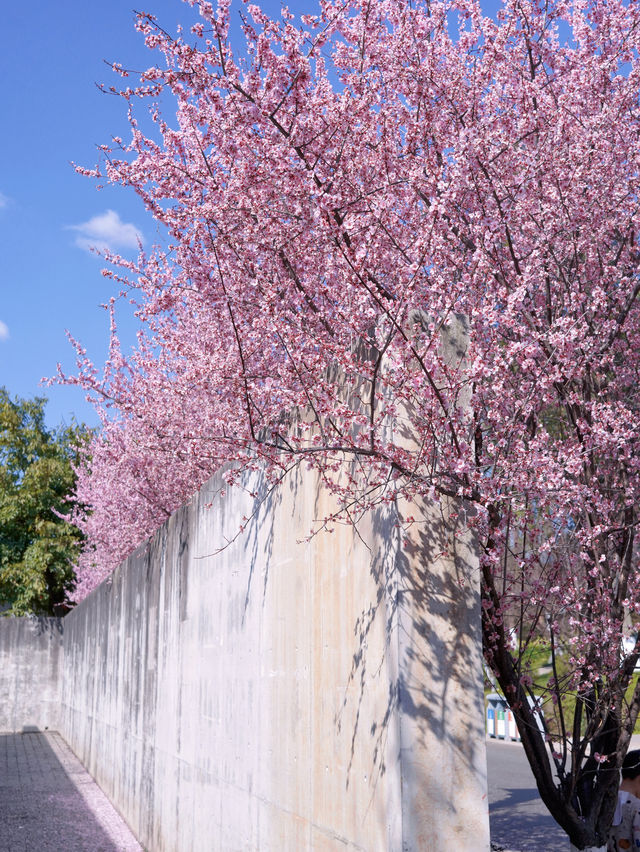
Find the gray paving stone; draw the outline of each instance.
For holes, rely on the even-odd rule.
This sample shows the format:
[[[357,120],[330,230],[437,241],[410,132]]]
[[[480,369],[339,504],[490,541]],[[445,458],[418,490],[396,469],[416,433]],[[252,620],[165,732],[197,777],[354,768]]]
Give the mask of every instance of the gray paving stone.
[[[0,733],[0,852],[109,852],[142,852],[142,848],[106,796],[80,763],[59,734],[51,732]]]

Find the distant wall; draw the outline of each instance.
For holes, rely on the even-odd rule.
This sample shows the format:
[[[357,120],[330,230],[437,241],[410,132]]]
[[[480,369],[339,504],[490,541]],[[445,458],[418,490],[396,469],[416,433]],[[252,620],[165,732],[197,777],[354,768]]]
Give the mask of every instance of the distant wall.
[[[301,544],[316,518],[327,517],[335,507],[313,472],[297,470],[272,494],[258,475],[222,500],[215,496],[224,483],[218,475],[92,595],[65,618],[65,660],[62,683],[61,733],[124,815],[144,846],[155,852],[351,850],[438,850],[453,847],[478,852],[489,847],[481,672],[477,564],[465,541],[433,507],[421,507],[430,521],[401,548],[396,508],[380,511],[353,528],[340,525]],[[236,536],[243,517],[251,517],[257,505],[247,491],[260,493],[263,501],[242,535]]]
[[[63,623],[61,619],[51,618],[12,618],[0,617],[0,732],[14,732],[35,728],[56,730],[59,725],[60,693],[62,657]]]

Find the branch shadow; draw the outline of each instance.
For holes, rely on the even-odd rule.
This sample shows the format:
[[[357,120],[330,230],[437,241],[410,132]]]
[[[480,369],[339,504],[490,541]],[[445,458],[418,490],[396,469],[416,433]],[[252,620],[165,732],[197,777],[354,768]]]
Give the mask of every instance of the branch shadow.
[[[333,730],[326,724],[313,735],[343,743],[336,765],[326,770],[346,792],[363,783],[357,772],[364,771],[369,808],[374,808],[381,824],[388,817],[376,793],[380,781],[401,763],[411,764],[409,785],[415,791],[424,786],[436,794],[429,805],[435,815],[440,808],[456,814],[457,801],[450,788],[453,773],[485,774],[479,581],[476,557],[465,527],[465,506],[424,502],[419,520],[407,533],[401,508],[393,501],[382,500],[377,508],[370,510],[354,533],[367,549],[358,548],[359,562],[348,563],[355,550],[346,559],[345,571],[366,574],[370,579],[365,597],[348,611],[351,651],[335,647],[336,661],[317,663],[331,667],[331,696],[315,695],[314,701],[334,701]],[[253,513],[242,534],[241,555],[243,583],[242,602],[238,600],[243,629],[250,629],[249,610],[260,603],[264,614],[272,572],[284,570],[292,582],[310,567],[298,562],[294,543],[308,531],[299,527],[300,520],[284,516],[301,499],[306,504],[301,518],[318,521],[326,510],[319,483],[313,500],[304,490],[310,486],[304,467],[300,465],[275,489],[265,478],[252,474],[241,485],[254,498]],[[341,566],[327,563],[326,570],[333,573],[331,591],[315,589],[314,616],[320,619],[323,606],[336,605],[335,591]],[[452,755],[448,766],[429,765],[428,747],[435,742]],[[411,727],[409,737],[417,757],[403,750],[398,728]],[[316,636],[312,640],[312,655],[323,656]],[[321,576],[322,565],[312,565],[310,578]],[[282,542],[291,535],[291,560]],[[282,622],[289,615],[285,611],[275,614]],[[326,791],[338,789],[327,782]],[[332,641],[341,641],[338,631]]]
[[[412,763],[408,771],[414,788],[429,788],[434,813],[442,808],[456,814],[457,800],[451,789],[451,773],[482,777],[486,772],[481,668],[482,658],[479,582],[477,553],[465,527],[465,506],[426,504],[423,522],[413,527],[408,541],[404,541],[403,520],[397,505],[378,509],[371,514],[375,545],[371,552],[370,572],[376,587],[375,597],[362,609],[353,627],[355,649],[340,711],[335,718],[338,733],[348,718],[353,726],[345,787],[350,787],[358,740],[369,737],[372,800],[379,780],[386,774],[388,759]],[[367,687],[384,666],[390,674],[386,706],[365,732],[360,728],[363,708],[368,699]],[[407,730],[414,754],[399,756],[388,749],[390,729],[398,723]],[[370,652],[372,633],[379,619],[384,619],[387,642],[383,659]],[[436,741],[442,746],[440,754],[447,754],[448,766],[429,765],[428,748]]]

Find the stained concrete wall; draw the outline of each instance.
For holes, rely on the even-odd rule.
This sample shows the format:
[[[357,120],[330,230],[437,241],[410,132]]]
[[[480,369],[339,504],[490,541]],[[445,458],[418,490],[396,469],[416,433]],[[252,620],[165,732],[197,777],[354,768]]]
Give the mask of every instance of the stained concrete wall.
[[[293,852],[341,850],[436,852],[446,849],[479,852],[489,849],[478,563],[460,505],[390,502],[352,526],[329,522],[330,529],[308,539],[308,532],[337,511],[336,503],[315,473],[298,467],[273,490],[259,473],[250,474],[222,499],[223,477],[218,474],[64,621],[64,656],[53,626],[46,637],[31,626],[0,627],[0,658],[18,660],[8,677],[0,676],[14,698],[7,730],[55,724],[150,852]],[[466,334],[460,320],[443,335],[443,348],[452,364],[463,364]],[[413,443],[401,411],[389,426],[395,442]],[[50,710],[59,694],[59,716]],[[419,521],[403,529],[410,515]]]
[[[404,508],[392,506],[360,521],[356,530],[343,524],[302,542],[315,521],[330,516],[336,507],[313,472],[297,470],[272,492],[257,473],[222,499],[223,479],[218,475],[91,596],[66,617],[60,731],[127,820],[145,847],[156,852],[259,850],[298,852],[305,850],[437,850],[449,848],[479,852],[489,847],[481,672],[477,562],[469,544],[442,507],[422,506],[424,522],[401,544],[398,525]]]
[[[0,732],[13,732],[34,729],[47,729],[56,730],[59,724],[60,693],[62,657],[63,623],[61,619],[51,618],[16,618],[0,617]]]
[[[91,596],[64,619],[0,619],[0,730],[59,729],[150,851],[249,850],[437,850],[451,847],[478,852],[489,847],[479,627],[477,562],[459,513],[454,520],[447,506],[394,504],[359,521],[357,529],[339,524],[303,542],[311,527],[337,508],[313,472],[297,470],[272,492],[257,474],[221,500],[222,476],[217,476]],[[423,520],[400,536],[400,524],[410,513]]]

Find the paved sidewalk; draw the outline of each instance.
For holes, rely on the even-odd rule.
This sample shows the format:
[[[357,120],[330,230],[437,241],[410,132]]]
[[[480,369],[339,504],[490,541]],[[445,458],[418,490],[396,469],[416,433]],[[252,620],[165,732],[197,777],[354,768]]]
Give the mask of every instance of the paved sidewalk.
[[[503,847],[505,852],[569,852],[570,846],[567,836],[550,815],[540,798],[533,775],[521,744],[487,737],[487,759],[491,837],[497,847]],[[630,749],[640,749],[640,734],[631,737]]]
[[[108,799],[71,751],[59,734],[50,732],[0,734],[0,852],[142,852],[142,848]]]
[[[492,841],[506,850],[517,850],[521,852],[569,852],[570,846],[567,836],[550,815],[540,798],[532,772],[521,744],[487,739],[487,758],[490,826]]]

